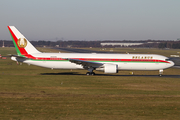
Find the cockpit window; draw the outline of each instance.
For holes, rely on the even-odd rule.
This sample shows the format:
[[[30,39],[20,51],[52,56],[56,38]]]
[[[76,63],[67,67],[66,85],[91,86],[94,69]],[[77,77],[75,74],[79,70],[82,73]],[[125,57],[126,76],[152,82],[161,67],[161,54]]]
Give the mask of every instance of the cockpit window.
[[[165,59],[165,61],[172,61],[169,59]]]

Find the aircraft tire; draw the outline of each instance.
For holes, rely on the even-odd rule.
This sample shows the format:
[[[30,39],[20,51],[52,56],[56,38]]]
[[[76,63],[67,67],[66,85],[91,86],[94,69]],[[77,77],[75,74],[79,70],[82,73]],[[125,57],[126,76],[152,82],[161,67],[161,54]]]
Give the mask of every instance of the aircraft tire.
[[[96,74],[93,72],[90,74],[93,76]]]
[[[86,75],[89,76],[90,74],[90,72],[87,72]]]

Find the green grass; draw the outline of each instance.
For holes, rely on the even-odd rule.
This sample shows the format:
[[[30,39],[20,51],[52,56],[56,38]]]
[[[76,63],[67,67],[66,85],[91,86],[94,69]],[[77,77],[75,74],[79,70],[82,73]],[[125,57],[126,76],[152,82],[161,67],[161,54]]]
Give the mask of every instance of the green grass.
[[[86,70],[54,70],[33,66],[29,66],[26,64],[18,65],[9,58],[5,60],[0,59],[0,119],[5,120],[15,119],[26,120],[53,120],[57,119],[66,120],[85,120],[83,119],[92,120],[107,120],[111,119],[114,120],[119,119],[126,120],[136,120],[143,119],[150,120],[154,119],[163,120],[165,119],[170,120],[175,120],[180,118],[180,82],[179,78],[163,77],[157,77],[159,71],[132,71],[138,76],[133,76],[129,75],[129,71],[121,71],[117,74],[107,75],[101,72],[96,72],[98,76],[85,76]],[[164,71],[164,75],[179,75],[180,69],[175,69],[171,68]],[[11,48],[5,50],[1,48],[0,49],[1,54],[11,53],[15,54],[15,49]],[[142,76],[143,75],[150,75],[150,77]]]

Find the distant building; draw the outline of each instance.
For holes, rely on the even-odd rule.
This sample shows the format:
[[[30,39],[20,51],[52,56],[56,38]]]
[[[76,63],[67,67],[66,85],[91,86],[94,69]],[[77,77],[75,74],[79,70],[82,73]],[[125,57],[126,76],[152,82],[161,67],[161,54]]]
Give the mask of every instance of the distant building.
[[[2,47],[6,47],[4,45],[4,40],[3,43]]]
[[[126,47],[136,45],[141,45],[145,43],[101,43],[101,46],[107,46],[105,45],[109,46],[107,45],[117,46],[115,45],[120,46],[128,46]]]

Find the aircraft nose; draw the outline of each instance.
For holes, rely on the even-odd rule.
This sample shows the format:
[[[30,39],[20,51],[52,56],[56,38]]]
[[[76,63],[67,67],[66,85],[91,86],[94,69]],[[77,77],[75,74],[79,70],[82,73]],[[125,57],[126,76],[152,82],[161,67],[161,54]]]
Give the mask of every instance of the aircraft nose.
[[[172,61],[170,61],[170,65],[171,67],[175,65],[176,64]]]

